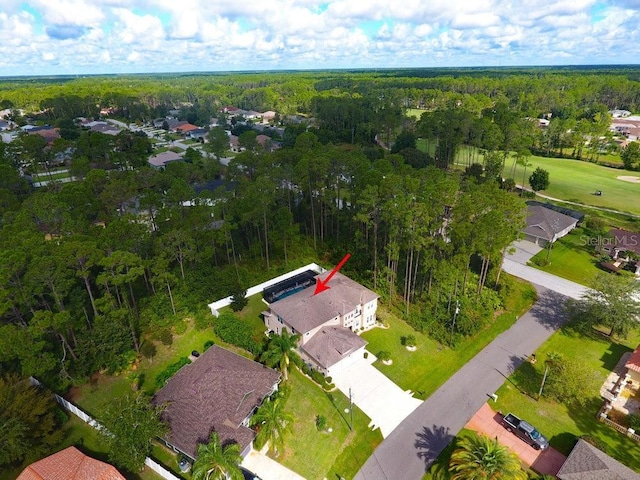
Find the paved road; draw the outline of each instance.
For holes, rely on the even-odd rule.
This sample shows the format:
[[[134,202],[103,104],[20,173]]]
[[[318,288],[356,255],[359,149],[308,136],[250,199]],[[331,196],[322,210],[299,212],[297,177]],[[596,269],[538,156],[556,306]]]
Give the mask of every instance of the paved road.
[[[508,330],[500,335],[464,366],[410,415],[380,444],[355,477],[358,480],[421,479],[425,471],[464,426],[487,400],[489,395],[499,388],[516,368],[560,327],[565,319],[562,313],[562,306],[568,297],[579,298],[584,291],[585,287],[505,258],[504,270],[532,282],[538,292],[538,302]]]

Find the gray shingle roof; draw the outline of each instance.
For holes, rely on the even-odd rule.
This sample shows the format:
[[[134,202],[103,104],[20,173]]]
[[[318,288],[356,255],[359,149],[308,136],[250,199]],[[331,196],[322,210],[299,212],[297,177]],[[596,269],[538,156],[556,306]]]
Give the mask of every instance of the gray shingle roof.
[[[559,479],[564,480],[636,480],[640,479],[640,475],[607,455],[603,452],[580,438],[567,459],[560,469],[557,475]]]
[[[552,241],[556,233],[560,232],[577,223],[577,219],[571,217],[547,208],[540,206],[532,206],[528,206],[527,225],[525,233],[548,241]]]
[[[377,294],[340,273],[336,273],[329,283],[330,289],[314,295],[315,287],[310,287],[283,299],[270,304],[270,310],[279,316],[299,333],[305,333],[340,315],[353,311],[357,305],[367,303],[377,298]],[[326,272],[315,277],[324,280],[331,272]]]
[[[170,431],[165,438],[168,442],[195,459],[197,443],[207,443],[212,431],[216,431],[222,443],[237,442],[243,450],[253,439],[255,435],[252,430],[241,425],[242,421],[261,403],[265,396],[269,395],[280,378],[279,373],[256,362],[214,345],[205,352],[194,362],[181,368],[154,397],[153,402],[157,405],[168,405],[161,417],[170,425]]]
[[[325,368],[329,368],[353,352],[365,346],[367,342],[347,328],[339,327],[323,327],[306,343],[300,348],[318,362],[318,364]]]

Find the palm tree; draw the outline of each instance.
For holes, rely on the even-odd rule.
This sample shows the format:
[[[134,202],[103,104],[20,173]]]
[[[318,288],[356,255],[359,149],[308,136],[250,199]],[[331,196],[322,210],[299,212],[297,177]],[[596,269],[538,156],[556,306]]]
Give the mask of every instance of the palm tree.
[[[284,411],[284,405],[281,398],[274,398],[276,399],[266,401],[251,419],[251,425],[259,428],[257,436],[257,445],[263,445],[268,441],[273,449],[275,456],[278,456],[278,449],[282,447],[284,434],[288,426],[294,419],[292,415]]]
[[[519,480],[527,480],[527,474],[522,470],[519,458],[505,447],[498,443],[497,438],[493,440],[487,437],[474,434],[470,437],[465,437],[458,442],[458,447],[451,456],[449,467],[451,474],[451,480],[496,480],[500,479]]]
[[[278,365],[285,381],[288,379],[288,370],[292,351],[296,348],[299,335],[294,334],[294,335],[289,334],[287,330],[283,329],[281,335],[273,335],[268,342],[267,348],[263,353],[260,358],[267,366],[272,367]]]
[[[192,480],[225,480],[228,478],[232,480],[243,480],[243,475],[238,466],[242,459],[240,452],[240,446],[236,443],[232,443],[222,446],[216,432],[212,432],[210,439],[208,444],[199,444],[197,448],[197,459],[193,465],[192,474]]]

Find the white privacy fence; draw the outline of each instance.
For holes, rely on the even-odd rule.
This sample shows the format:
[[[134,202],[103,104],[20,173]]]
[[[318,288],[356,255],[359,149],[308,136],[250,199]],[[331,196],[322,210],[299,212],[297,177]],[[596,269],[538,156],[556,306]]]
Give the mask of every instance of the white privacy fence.
[[[302,273],[308,270],[312,270],[322,274],[327,270],[314,263],[312,263],[307,265],[254,286],[247,289],[246,297],[248,297],[260,292],[264,289]],[[228,296],[208,305],[213,315],[219,316],[219,309],[231,304],[232,296]]]
[[[89,415],[78,407],[57,394],[54,394],[57,403],[71,413],[72,413],[96,430],[102,430],[104,427]],[[148,457],[145,460],[145,465],[166,480],[181,480],[161,465]],[[33,377],[30,377],[30,381],[31,385],[41,386],[41,383]]]

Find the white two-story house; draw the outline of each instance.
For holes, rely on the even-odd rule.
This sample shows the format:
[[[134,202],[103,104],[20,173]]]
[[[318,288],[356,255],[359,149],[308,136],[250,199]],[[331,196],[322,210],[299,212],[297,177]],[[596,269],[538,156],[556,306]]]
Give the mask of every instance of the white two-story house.
[[[265,323],[269,331],[280,335],[285,328],[289,333],[300,335],[298,351],[302,358],[313,368],[329,376],[334,372],[344,369],[363,356],[366,343],[357,333],[371,328],[375,326],[378,294],[337,272],[329,282],[330,289],[314,295],[315,287],[309,287],[287,297],[269,304],[269,311],[263,312]],[[318,276],[323,281],[330,273],[327,272]]]

